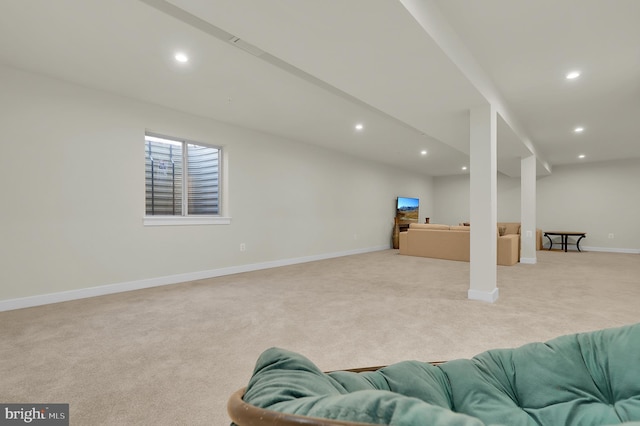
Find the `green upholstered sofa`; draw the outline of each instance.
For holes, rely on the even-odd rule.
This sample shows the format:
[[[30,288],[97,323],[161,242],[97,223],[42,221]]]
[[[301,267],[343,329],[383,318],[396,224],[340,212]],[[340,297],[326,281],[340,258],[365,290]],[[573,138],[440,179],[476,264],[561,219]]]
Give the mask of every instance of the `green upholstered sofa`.
[[[264,424],[317,425],[380,424],[402,426],[429,425],[589,425],[640,424],[640,324],[558,337],[545,343],[531,343],[518,348],[489,350],[470,359],[455,360],[436,365],[417,361],[406,361],[381,368],[375,371],[358,373],[341,371],[324,373],[302,355],[276,348],[267,349],[259,358],[252,377],[244,393],[242,410],[252,407],[263,413],[262,419],[272,419],[267,423],[238,414],[238,404],[229,404],[231,417],[239,426]],[[268,413],[291,413],[281,416],[281,423]]]

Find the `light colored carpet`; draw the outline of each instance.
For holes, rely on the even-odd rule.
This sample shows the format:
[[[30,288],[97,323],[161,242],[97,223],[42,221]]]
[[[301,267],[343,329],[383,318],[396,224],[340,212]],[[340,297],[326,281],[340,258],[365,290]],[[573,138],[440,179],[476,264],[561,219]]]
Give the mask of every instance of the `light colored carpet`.
[[[634,254],[538,252],[538,264],[498,268],[500,299],[494,304],[467,300],[469,263],[397,255],[397,250],[389,250],[58,304],[0,313],[0,402],[70,402],[71,425],[227,425],[226,402],[230,394],[247,383],[258,355],[267,347],[278,346],[303,353],[325,370],[388,364],[407,359],[430,361],[469,357],[490,348],[515,347],[531,341],[547,340],[559,335],[640,322],[640,257]]]

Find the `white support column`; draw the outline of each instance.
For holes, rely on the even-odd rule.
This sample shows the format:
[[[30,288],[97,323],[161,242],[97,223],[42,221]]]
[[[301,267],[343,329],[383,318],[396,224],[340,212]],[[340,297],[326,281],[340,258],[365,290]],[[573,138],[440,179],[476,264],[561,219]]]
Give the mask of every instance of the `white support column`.
[[[537,263],[536,250],[536,157],[532,155],[521,160],[521,250],[520,263],[534,264]]]
[[[470,110],[470,233],[470,287],[467,298],[481,301],[494,302],[498,299],[497,276],[497,115],[495,110],[490,104]]]

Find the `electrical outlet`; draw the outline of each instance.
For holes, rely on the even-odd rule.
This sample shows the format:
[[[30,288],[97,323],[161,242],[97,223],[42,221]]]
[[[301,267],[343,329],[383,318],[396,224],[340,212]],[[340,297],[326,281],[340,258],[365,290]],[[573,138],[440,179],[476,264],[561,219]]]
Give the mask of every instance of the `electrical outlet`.
[[[242,252],[246,251],[246,244],[244,243],[240,243],[240,251]]]
[[[613,239],[614,238],[614,234],[613,233],[609,233],[608,236],[609,239]]]

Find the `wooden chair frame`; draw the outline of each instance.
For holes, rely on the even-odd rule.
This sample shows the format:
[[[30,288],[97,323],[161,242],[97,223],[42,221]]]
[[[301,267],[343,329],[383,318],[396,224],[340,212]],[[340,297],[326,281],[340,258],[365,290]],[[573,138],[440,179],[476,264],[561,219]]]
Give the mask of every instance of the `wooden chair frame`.
[[[344,421],[302,416],[278,412],[271,410],[259,408],[245,402],[242,398],[246,388],[242,388],[234,393],[228,401],[227,408],[231,420],[238,426],[267,426],[265,425],[289,426],[373,426],[371,424],[359,423]]]

